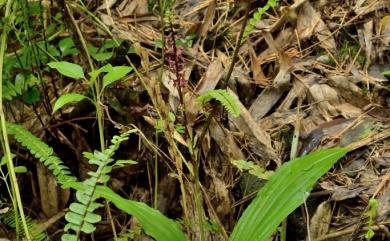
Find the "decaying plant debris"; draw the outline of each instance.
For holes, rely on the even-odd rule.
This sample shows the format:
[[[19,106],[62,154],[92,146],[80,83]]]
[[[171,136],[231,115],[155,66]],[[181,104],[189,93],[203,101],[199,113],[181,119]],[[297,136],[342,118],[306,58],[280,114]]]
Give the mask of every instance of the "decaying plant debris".
[[[289,216],[287,223],[287,240],[363,240],[368,229],[366,212],[372,197],[378,201],[373,240],[390,240],[390,91],[389,76],[383,73],[390,68],[390,2],[386,0],[366,0],[346,1],[324,0],[312,1],[306,0],[282,1],[278,7],[267,12],[239,49],[230,78],[224,86],[247,8],[250,14],[267,1],[182,0],[174,3],[166,27],[161,26],[161,18],[156,1],[139,0],[125,1],[85,1],[85,6],[94,17],[88,14],[75,3],[58,1],[48,4],[47,14],[63,11],[67,29],[60,34],[72,37],[81,54],[67,59],[90,69],[79,35],[96,46],[111,38],[123,40],[108,62],[114,65],[129,65],[129,60],[137,70],[106,91],[104,96],[105,122],[105,135],[108,140],[126,127],[135,126],[141,131],[124,143],[117,154],[118,158],[136,160],[139,164],[113,169],[109,187],[124,196],[153,205],[155,157],[158,164],[158,209],[172,219],[197,220],[198,204],[193,195],[197,191],[201,193],[202,215],[207,218],[205,240],[225,240],[245,208],[265,181],[240,170],[232,164],[232,160],[248,160],[270,172],[289,160],[294,130],[299,130],[298,156],[307,154],[317,149],[341,146],[351,148],[350,153],[319,181],[304,206]],[[83,101],[72,107],[63,108],[60,114],[52,115],[45,108],[62,93],[86,91],[89,86],[81,81],[48,81],[60,78],[55,74],[43,71],[46,80],[45,99],[31,106],[14,99],[7,106],[8,119],[20,123],[51,145],[56,153],[83,180],[91,169],[81,152],[99,149],[99,144],[94,109]],[[20,176],[23,200],[31,216],[44,226],[52,240],[59,240],[58,228],[72,194],[59,188],[49,171],[35,162],[27,152],[13,146],[19,162],[31,168],[29,172]],[[197,96],[222,86],[239,100],[240,116],[235,118],[214,102],[202,106],[196,100]],[[106,219],[99,224],[91,240],[111,240],[112,232],[108,214],[115,218],[117,230],[140,229],[136,220],[113,208],[105,213]],[[168,134],[156,131],[155,126],[161,116],[167,118],[172,112],[177,118],[164,126],[172,132]],[[198,164],[186,148],[190,134],[201,140],[197,146]],[[192,176],[189,166],[199,169],[200,186],[190,185]],[[178,132],[178,124],[194,129],[194,133]],[[165,52],[165,70],[161,76],[161,53]],[[191,240],[200,240],[197,230],[192,229]],[[1,224],[0,236],[12,237]],[[134,240],[150,240],[139,233]],[[165,46],[162,52],[162,31],[165,33]],[[172,45],[175,40],[182,40],[181,46]],[[213,116],[208,124],[207,118],[211,112]],[[202,133],[207,124],[207,132]]]

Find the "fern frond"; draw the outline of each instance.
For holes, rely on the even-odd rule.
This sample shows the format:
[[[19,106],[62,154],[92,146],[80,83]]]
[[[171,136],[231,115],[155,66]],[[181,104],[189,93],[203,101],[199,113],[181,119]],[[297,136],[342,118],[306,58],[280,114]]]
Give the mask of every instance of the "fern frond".
[[[256,12],[254,14],[251,19],[249,19],[245,27],[242,39],[241,40],[241,44],[244,42],[255,27],[258,21],[260,21],[263,14],[267,12],[270,9],[268,8],[272,8],[276,7],[279,1],[280,0],[268,0],[268,1],[265,6],[258,8]]]
[[[46,233],[39,229],[37,225],[33,223],[33,222],[29,216],[26,216],[26,220],[28,229],[33,241],[38,241],[49,240],[47,235],[46,234]],[[13,209],[8,210],[5,214],[4,214],[0,216],[0,220],[5,224],[11,228],[14,229],[16,228],[16,222],[15,213]],[[22,229],[19,234],[15,234],[20,236],[18,237],[24,239],[24,230]],[[20,217],[19,216],[18,219],[20,223],[21,221]]]
[[[71,175],[70,171],[58,157],[53,155],[53,149],[40,139],[35,136],[27,130],[21,126],[16,124],[7,122],[6,126],[8,134],[13,135],[16,141],[26,148],[38,159],[47,167],[51,170],[56,178],[60,183],[68,181],[75,181],[77,178]]]
[[[119,147],[120,143],[128,139],[129,131],[119,136],[114,136],[112,140],[112,144],[105,150],[102,152],[94,150],[94,153],[86,152],[83,153],[85,157],[89,159],[89,163],[98,166],[97,170],[94,172],[88,172],[89,178],[83,182],[84,190],[77,190],[76,195],[77,202],[72,203],[69,208],[70,210],[66,213],[65,218],[68,222],[64,229],[67,233],[63,234],[61,238],[62,241],[78,241],[81,231],[88,234],[95,231],[95,224],[101,220],[101,216],[93,212],[103,205],[96,202],[97,196],[96,198],[95,191],[97,186],[106,184],[110,178],[109,175],[112,169],[112,162],[115,161],[111,158]],[[68,230],[72,230],[76,233],[69,233]]]
[[[226,90],[218,89],[216,90],[210,90],[198,97],[198,100],[202,102],[207,102],[211,100],[212,99],[214,99],[220,102],[224,107],[232,116],[237,117],[240,115],[240,111],[239,106],[235,97],[229,94]]]

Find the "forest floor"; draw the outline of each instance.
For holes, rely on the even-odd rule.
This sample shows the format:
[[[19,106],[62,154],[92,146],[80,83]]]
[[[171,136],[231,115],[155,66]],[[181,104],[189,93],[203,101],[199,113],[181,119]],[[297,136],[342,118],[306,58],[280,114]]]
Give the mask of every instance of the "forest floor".
[[[132,71],[105,89],[98,104],[102,107],[104,118],[104,137],[106,144],[115,135],[131,128],[137,129],[114,155],[116,159],[133,160],[137,163],[113,169],[108,185],[112,190],[129,199],[143,202],[158,209],[165,215],[175,220],[195,220],[200,213],[204,218],[205,240],[226,240],[242,213],[272,173],[284,163],[317,150],[335,147],[348,147],[348,153],[317,181],[304,204],[289,215],[285,223],[287,240],[331,241],[366,240],[367,233],[373,232],[372,240],[390,240],[390,0],[297,0],[280,1],[276,7],[268,9],[239,42],[244,23],[268,1],[199,0],[165,1],[169,9],[161,17],[157,1],[137,0],[30,2],[25,14],[21,6],[15,10],[13,31],[9,32],[3,79],[3,100],[8,121],[21,124],[33,134],[46,142],[80,180],[84,180],[93,169],[82,152],[100,149],[98,124],[94,105],[85,100],[68,105],[53,113],[53,106],[61,94],[80,93],[91,97],[91,83],[84,79],[74,79],[61,75],[46,64],[55,60],[78,64],[87,72],[108,64],[115,66],[132,66]],[[10,140],[17,165],[26,166],[27,171],[17,176],[26,213],[44,228],[50,240],[59,240],[65,223],[64,215],[74,193],[59,188],[50,172],[22,147]],[[152,240],[143,233],[136,220],[108,203],[101,212],[104,217],[92,235],[85,235],[82,240],[113,240],[112,225],[122,240]],[[196,97],[217,89],[225,89],[237,102],[239,117],[224,102],[225,108],[216,100],[202,106]],[[182,221],[190,240],[200,240],[198,229]],[[15,234],[6,224],[0,224],[0,236],[13,241]],[[271,240],[283,240],[278,231]],[[2,185],[1,196],[6,200],[6,192]],[[177,159],[184,158],[180,166]]]

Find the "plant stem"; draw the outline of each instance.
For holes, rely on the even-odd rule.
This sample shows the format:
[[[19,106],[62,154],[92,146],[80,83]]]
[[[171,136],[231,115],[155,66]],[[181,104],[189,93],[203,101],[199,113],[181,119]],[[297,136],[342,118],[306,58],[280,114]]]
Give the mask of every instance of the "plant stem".
[[[25,233],[26,239],[30,241],[31,239],[27,224],[25,217],[19,189],[17,180],[14,165],[11,156],[11,152],[9,144],[6,126],[6,118],[3,110],[2,93],[3,79],[2,72],[3,74],[4,55],[7,43],[7,32],[6,30],[7,24],[5,22],[3,32],[1,36],[0,55],[0,126],[2,134],[3,146],[3,150],[5,157],[7,161],[7,169],[10,176],[11,187],[13,191],[14,198],[17,202],[13,201],[14,211],[19,210],[20,216]],[[8,0],[7,3],[4,18],[2,19],[6,19],[9,15],[11,10],[12,0]],[[18,217],[15,218],[18,220]]]
[[[158,178],[158,150],[157,148],[155,152],[154,163],[154,191],[153,206],[156,210],[158,206],[158,183],[159,185]],[[155,134],[156,142],[156,146],[158,149],[158,133],[156,129]]]
[[[238,56],[238,52],[241,46],[241,39],[242,39],[246,24],[249,17],[249,13],[250,9],[247,5],[244,18],[241,29],[239,35],[239,36],[236,42],[236,47],[234,51],[231,63],[226,77],[222,82],[220,88],[221,89],[226,89],[233,71],[235,63],[236,63]],[[211,119],[213,118],[217,111],[217,106],[218,105],[214,104],[211,112],[206,121],[195,147],[196,148],[200,147],[210,124],[211,124]]]

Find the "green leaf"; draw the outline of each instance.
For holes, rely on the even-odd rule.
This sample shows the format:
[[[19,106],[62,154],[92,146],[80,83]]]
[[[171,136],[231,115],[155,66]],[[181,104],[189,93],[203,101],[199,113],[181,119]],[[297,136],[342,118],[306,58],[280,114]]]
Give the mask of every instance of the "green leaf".
[[[54,105],[53,109],[53,113],[54,113],[65,105],[76,102],[78,102],[86,98],[89,99],[89,98],[83,95],[75,93],[70,93],[68,94],[67,94],[60,96]]]
[[[65,76],[76,79],[83,78],[84,78],[84,73],[82,67],[76,64],[70,63],[65,61],[61,61],[59,62],[52,62],[48,63],[48,66],[55,69],[60,73]]]
[[[61,241],[77,241],[77,236],[72,234],[63,234],[61,238]]]
[[[77,55],[79,52],[75,46],[75,45],[71,37],[67,37],[59,41],[58,45],[63,57],[69,55]]]
[[[130,72],[132,71],[132,67],[128,66],[117,66],[112,68],[112,71],[108,72],[103,78],[103,89],[107,86],[117,81],[125,76]]]
[[[41,92],[36,88],[31,88],[23,94],[22,98],[24,102],[28,104],[32,104],[40,100],[41,94]]]
[[[235,166],[241,171],[248,171],[249,173],[250,174],[262,179],[268,180],[273,173],[272,171],[267,171],[258,165],[257,165],[251,161],[241,160],[233,160],[232,163]]]
[[[83,222],[83,217],[79,214],[72,212],[67,212],[65,216],[65,219],[70,223],[72,223],[77,225],[81,225]]]
[[[87,47],[88,51],[92,57],[94,59],[97,61],[102,61],[110,59],[113,55],[112,51],[110,52],[105,51],[107,50],[104,46],[99,48],[96,47],[91,44],[87,44]]]
[[[390,68],[389,70],[384,71],[380,74],[385,75],[390,75]]]
[[[129,214],[134,216],[142,225],[146,233],[158,241],[184,241],[188,240],[180,229],[177,223],[161,214],[158,210],[154,209],[143,203],[130,200],[123,198],[114,192],[109,188],[105,186],[96,186],[95,194],[113,203],[116,207]],[[84,190],[83,183],[77,182],[68,182],[63,184],[74,189],[79,190]]]
[[[133,160],[117,160],[113,166],[124,167],[122,166],[129,165],[133,165],[138,164],[138,162]]]
[[[15,173],[26,173],[27,172],[27,168],[24,166],[16,166],[14,169]]]
[[[81,226],[81,231],[83,231],[83,232],[88,234],[93,233],[96,229],[92,224],[85,222],[84,221],[82,228]]]
[[[14,87],[15,85],[15,90],[17,93],[17,94],[21,95],[23,90],[24,90],[25,86],[25,78],[23,74],[17,74],[15,78],[15,82]]]
[[[82,215],[86,212],[87,207],[86,206],[79,203],[73,202],[75,203],[72,203],[69,207],[69,208],[71,211],[76,213]]]
[[[86,216],[85,216],[84,220],[90,223],[96,223],[101,221],[101,216],[97,214],[91,212],[87,212]]]
[[[279,224],[292,212],[304,202],[316,181],[326,172],[332,167],[335,162],[347,153],[347,149],[343,148],[334,148],[336,149],[321,150],[291,161],[287,162],[274,173],[264,187],[258,193],[256,197],[247,208],[239,220],[233,231],[229,240],[232,241],[267,241],[276,230]]]

